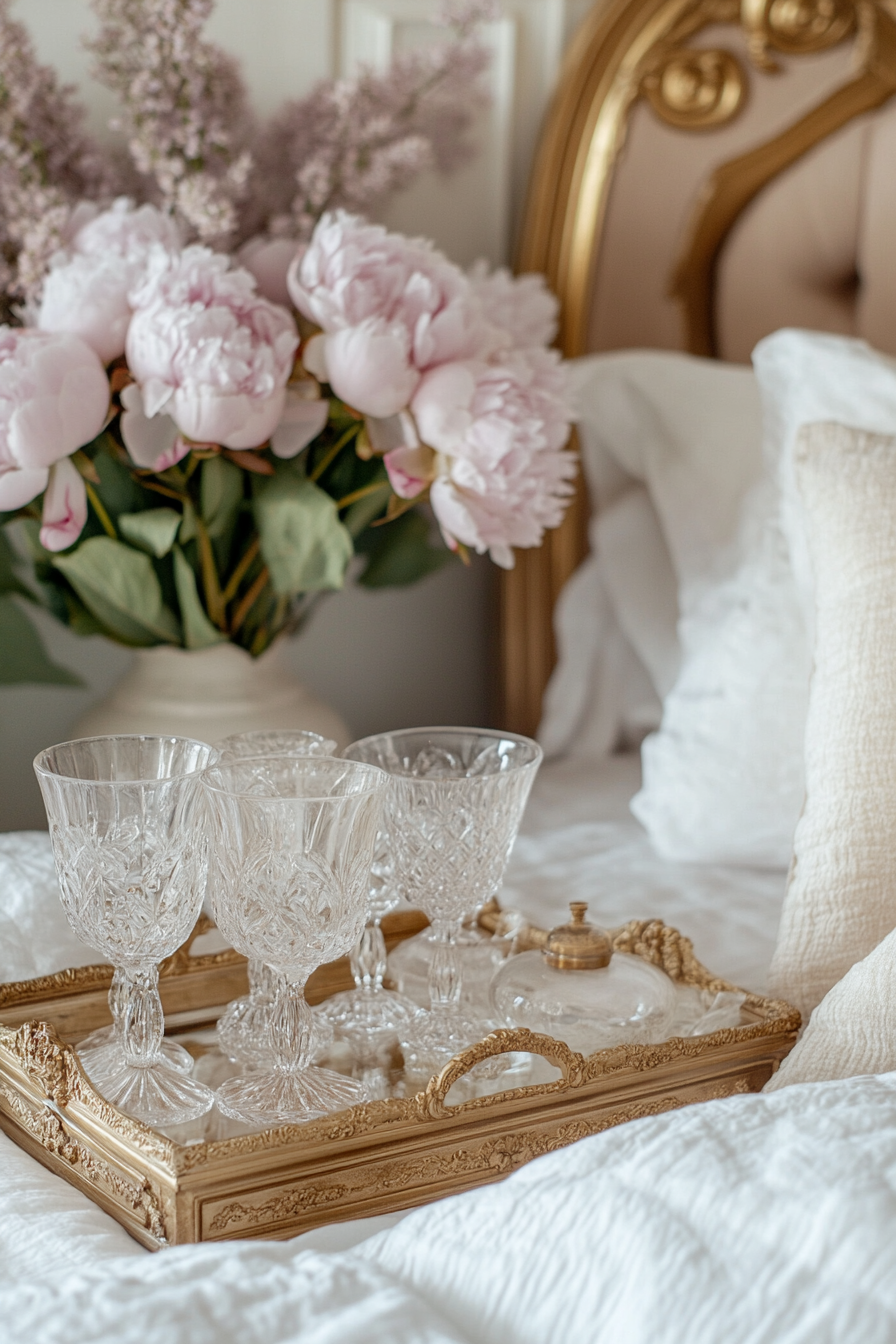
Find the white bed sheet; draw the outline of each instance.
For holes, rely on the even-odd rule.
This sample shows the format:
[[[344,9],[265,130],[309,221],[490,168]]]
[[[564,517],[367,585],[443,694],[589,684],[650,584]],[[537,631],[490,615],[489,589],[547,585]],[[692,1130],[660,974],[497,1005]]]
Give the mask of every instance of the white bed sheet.
[[[651,1325],[652,1333],[595,1333],[596,1283],[612,1296],[601,1312],[620,1326],[624,1305],[606,1266],[618,1265],[618,1249],[608,1243],[607,1207],[629,1221],[633,1247],[651,1224],[643,1254],[699,1256],[696,1242],[685,1254],[672,1235],[681,1216],[648,1184],[627,1194],[619,1163],[638,1150],[637,1126],[604,1136],[547,1159],[552,1175],[542,1176],[540,1162],[499,1187],[429,1206],[412,1214],[334,1225],[285,1243],[185,1248],[150,1257],[89,1200],[51,1175],[0,1134],[0,1338],[6,1343],[61,1340],[175,1341],[380,1340],[496,1341],[659,1340],[690,1337]],[[783,873],[670,864],[656,858],[627,805],[639,782],[637,757],[619,757],[598,763],[558,762],[546,766],[537,782],[501,897],[544,926],[564,919],[570,899],[587,899],[594,918],[608,924],[655,915],[692,936],[698,955],[713,969],[750,988],[763,989],[785,883]],[[57,896],[47,835],[41,833],[0,834],[0,979],[27,977],[95,959],[69,932]],[[643,1142],[656,1155],[666,1121],[679,1136],[684,1181],[693,1135],[713,1132],[696,1117],[649,1122]],[[588,1270],[581,1314],[569,1316],[567,1286],[577,1258]],[[563,1311],[534,1309],[526,1284],[535,1267],[545,1303],[565,1303]],[[896,1170],[896,1101],[889,1083],[879,1095],[892,1110],[893,1151]],[[742,1098],[764,1116],[770,1103],[788,1113],[788,1103]],[[721,1171],[731,1138],[719,1138]],[[718,1254],[701,1230],[710,1261]],[[481,1265],[469,1250],[478,1237]]]
[[[630,813],[628,803],[640,786],[639,756],[626,754],[594,762],[571,759],[547,763],[540,773],[507,874],[501,900],[522,910],[532,921],[547,927],[566,920],[570,900],[586,900],[593,920],[611,927],[635,918],[660,918],[692,939],[697,956],[713,971],[754,992],[764,992],[787,878],[784,870],[669,862],[655,854],[643,828]]]

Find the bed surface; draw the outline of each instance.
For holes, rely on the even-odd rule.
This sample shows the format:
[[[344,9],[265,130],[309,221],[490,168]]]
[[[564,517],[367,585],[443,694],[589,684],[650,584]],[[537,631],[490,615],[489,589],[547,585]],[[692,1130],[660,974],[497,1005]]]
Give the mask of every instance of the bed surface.
[[[519,908],[534,923],[546,928],[566,920],[570,900],[587,900],[594,921],[611,926],[636,918],[658,917],[693,939],[697,956],[714,971],[755,992],[763,993],[784,892],[785,875],[782,871],[695,864],[676,864],[657,857],[627,804],[640,785],[640,759],[634,754],[592,760],[570,759],[547,762],[539,773],[501,893],[502,903]],[[0,981],[22,979],[96,961],[96,956],[72,935],[59,904],[48,835],[43,832],[0,833]]]
[[[586,899],[595,920],[613,925],[641,917],[659,917],[692,936],[698,955],[715,971],[761,993],[776,931],[784,881],[782,872],[671,864],[656,857],[627,804],[641,781],[637,755],[609,757],[597,762],[559,761],[546,764],[537,779],[500,899],[521,909],[532,922],[545,926],[566,921],[569,900]],[[76,1192],[53,1178],[0,1134],[0,1266],[39,1269],[54,1254],[88,1264],[98,1255],[121,1254],[140,1257],[145,1254],[118,1226]],[[0,977],[7,982],[97,960],[70,932],[59,902],[48,835],[42,831],[0,834]],[[401,1215],[307,1233],[312,1245],[347,1245],[401,1219]]]
[[[338,1344],[418,1344],[723,1344],[735,1339],[791,1344],[885,1344],[896,1332],[896,1074],[731,1098],[621,1126],[527,1165],[506,1181],[411,1212],[323,1228],[287,1242],[209,1244],[148,1254],[103,1212],[0,1135],[0,1312],[4,1344],[97,1344]],[[595,765],[566,761],[544,767],[509,872],[503,898],[542,924],[563,917],[568,899],[587,898],[596,916],[609,923],[655,914],[693,935],[698,954],[714,969],[760,990],[775,934],[784,880],[782,872],[672,865],[657,860],[626,805],[638,782],[637,759],[621,757]],[[0,835],[0,938],[5,974],[51,969],[46,960],[91,956],[70,941],[59,916],[46,835]]]

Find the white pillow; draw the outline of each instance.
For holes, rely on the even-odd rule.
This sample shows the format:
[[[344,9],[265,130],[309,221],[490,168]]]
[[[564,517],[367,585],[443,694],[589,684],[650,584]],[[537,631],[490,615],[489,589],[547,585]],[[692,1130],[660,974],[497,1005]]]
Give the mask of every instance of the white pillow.
[[[631,805],[661,854],[677,859],[787,866],[803,796],[803,742],[811,664],[813,593],[802,509],[794,484],[792,451],[801,424],[832,419],[880,432],[896,432],[896,362],[874,351],[862,341],[821,333],[784,330],[760,342],[753,357],[764,410],[766,474],[748,500],[741,533],[742,562],[730,581],[714,591],[704,591],[680,625],[683,673],[665,704],[661,730],[643,746],[644,786]]]
[[[752,370],[675,353],[638,351],[591,356],[575,362],[582,459],[594,511],[591,527],[592,553],[562,593],[555,616],[559,661],[546,695],[540,737],[547,753],[602,754],[658,725],[660,706],[681,661],[676,628],[680,597],[685,611],[734,566],[738,514],[744,493],[761,471],[761,425],[758,395]]]
[[[661,702],[645,668],[621,623],[615,602],[621,593],[610,594],[604,542],[612,556],[615,541],[653,555],[657,545],[665,547],[643,487],[635,487],[591,523],[592,552],[566,584],[555,607],[554,624],[561,657],[544,695],[544,715],[538,737],[547,756],[562,754],[590,757],[604,756],[620,746],[635,746],[660,722]],[[658,563],[666,569],[657,586],[659,591],[672,589],[672,615],[665,618],[666,636],[671,633],[672,657],[677,658],[674,581],[667,551]],[[612,522],[619,510],[635,524],[628,532]],[[632,519],[631,497],[642,494],[647,505]],[[638,592],[631,594],[631,621],[639,628]],[[630,572],[620,563],[617,577],[624,587]],[[600,541],[599,524],[607,522],[610,533]],[[645,590],[651,594],[655,587],[648,576]]]
[[[590,375],[579,384],[577,393],[581,414],[579,429],[585,471],[599,512],[608,501],[601,498],[602,460],[608,458],[648,488],[678,579],[680,609],[686,615],[691,603],[710,583],[731,573],[737,561],[736,545],[743,496],[762,474],[762,426],[760,401],[754,374],[747,368],[670,352],[640,351],[590,357]]]
[[[870,435],[829,422],[803,428],[796,442],[796,474],[807,515],[807,538],[816,592],[817,630],[810,705],[805,744],[808,795],[797,830],[793,865],[770,975],[772,991],[794,1003],[805,1016],[855,963],[868,955],[896,924],[896,524],[896,436]]]
[[[777,474],[780,487],[780,518],[810,634],[814,604],[813,581],[802,501],[795,484],[794,454],[797,435],[802,425],[830,421],[871,432],[896,434],[896,361],[870,347],[865,341],[818,332],[784,329],[761,341],[753,351],[753,362],[762,398],[765,430],[765,453],[770,469]]]
[[[803,742],[810,666],[801,606],[796,595],[784,540],[774,520],[768,521],[736,574],[713,590],[707,591],[680,625],[683,653],[682,673],[665,702],[661,729],[642,746],[643,785],[630,805],[661,855],[678,860],[784,867],[789,863],[793,832],[803,799]]]
[[[817,624],[815,663],[806,736],[807,798],[796,832],[794,860],[769,979],[772,993],[793,1002],[810,1021],[802,1040],[783,1065],[772,1086],[889,1070],[896,1067],[896,860],[896,528],[896,436],[871,435],[831,423],[807,426],[798,436],[795,473],[806,509],[808,546],[816,592]]]

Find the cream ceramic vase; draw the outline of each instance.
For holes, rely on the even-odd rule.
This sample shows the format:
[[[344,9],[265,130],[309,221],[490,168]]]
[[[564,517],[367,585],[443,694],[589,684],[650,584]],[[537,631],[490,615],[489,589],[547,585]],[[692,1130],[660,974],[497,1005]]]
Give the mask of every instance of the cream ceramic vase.
[[[235,645],[225,643],[195,652],[163,646],[137,651],[132,667],[107,698],[87,711],[74,728],[72,737],[132,733],[183,735],[211,743],[231,734],[264,729],[307,729],[336,740],[340,749],[350,741],[349,729],[339,715],[312,695],[283,663],[281,646],[277,643],[257,660]]]

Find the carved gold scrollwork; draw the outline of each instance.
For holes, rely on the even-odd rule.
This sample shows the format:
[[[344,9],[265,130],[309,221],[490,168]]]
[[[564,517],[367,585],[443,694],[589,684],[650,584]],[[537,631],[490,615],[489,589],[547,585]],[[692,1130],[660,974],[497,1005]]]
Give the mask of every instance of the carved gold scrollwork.
[[[779,67],[768,57],[768,49],[772,48],[784,54],[797,55],[820,52],[838,44],[851,34],[856,26],[856,12],[854,0],[742,0],[742,23],[747,36],[750,55],[759,68],[774,71]]]
[[[709,129],[727,123],[737,114],[743,103],[747,87],[746,75],[734,55],[723,49],[701,49],[675,48],[664,53],[643,80],[643,91],[657,115],[673,126],[689,129]]]

